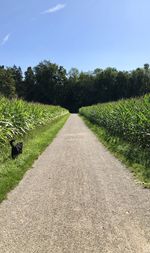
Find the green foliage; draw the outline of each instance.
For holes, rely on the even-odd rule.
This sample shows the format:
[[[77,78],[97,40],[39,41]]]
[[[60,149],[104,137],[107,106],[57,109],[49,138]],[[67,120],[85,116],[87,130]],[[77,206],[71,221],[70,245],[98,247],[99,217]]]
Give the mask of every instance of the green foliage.
[[[52,120],[62,115],[64,115],[68,113],[68,111],[58,106],[54,106],[44,105],[36,103],[28,103],[22,100],[16,100],[18,99],[10,100],[9,100],[1,96],[0,101],[0,154],[1,152],[0,160],[4,158],[5,150],[8,145],[9,140],[13,138],[15,139],[18,138],[22,137],[32,130],[43,125],[45,125]]]
[[[33,69],[30,67],[28,67],[26,73],[25,71],[25,76],[24,85],[25,89],[24,98],[28,101],[33,101],[36,93],[36,85],[35,81],[36,81]]]
[[[66,70],[61,66],[56,65],[58,64],[53,64],[49,61],[44,61],[40,63],[34,68],[35,81],[36,80],[35,84],[35,88],[36,92],[34,94],[33,99],[34,101],[38,101],[42,103],[51,104],[59,104],[61,103],[57,103],[57,96],[59,91],[63,85],[66,79]]]
[[[118,71],[117,69],[109,67],[105,69],[96,68],[94,71],[82,72],[75,68],[73,68],[67,73],[63,67],[45,60],[41,62],[35,67],[28,67],[23,76],[21,68],[15,66],[7,68],[9,67],[0,66],[0,94],[1,94],[9,98],[21,98],[27,101],[38,102],[46,104],[59,105],[68,109],[72,112],[78,112],[79,108],[83,106],[88,106],[94,104],[112,101],[116,101],[123,98],[129,98],[138,96],[142,96],[150,92],[150,69],[148,63],[144,64],[143,68],[138,68],[132,71]]]
[[[100,104],[88,107],[84,107],[80,109],[80,113],[86,117],[91,121],[97,124],[102,127],[106,128],[108,132],[109,132],[113,135],[115,135],[135,144],[142,148],[150,148],[150,94],[138,99],[119,100],[121,101],[116,102]]]
[[[117,136],[114,136],[111,134],[104,128],[96,124],[94,124],[90,121],[87,118],[83,117],[84,120],[87,125],[97,136],[100,140],[115,156],[129,167],[129,168],[139,180],[143,183],[144,187],[150,188],[150,161],[149,150],[147,149],[142,149],[137,145],[132,144],[134,143],[130,143]]]
[[[13,78],[12,73],[9,69],[4,69],[4,67],[0,67],[0,94],[1,94],[9,98],[11,98],[15,97],[16,92],[15,81]]]
[[[14,79],[15,83],[16,95],[19,97],[24,97],[25,93],[24,89],[25,89],[23,81],[23,77],[21,68],[14,65],[13,67],[9,68],[7,68],[7,72],[8,70],[11,74],[13,79]]]
[[[95,127],[91,126],[98,135],[111,150],[129,166],[131,166],[133,171],[142,182],[148,187],[150,186],[150,155],[149,157],[150,149],[150,94],[143,97],[136,99],[121,100],[117,102],[108,103],[100,104],[88,107],[84,107],[80,109],[80,114],[89,120]]]

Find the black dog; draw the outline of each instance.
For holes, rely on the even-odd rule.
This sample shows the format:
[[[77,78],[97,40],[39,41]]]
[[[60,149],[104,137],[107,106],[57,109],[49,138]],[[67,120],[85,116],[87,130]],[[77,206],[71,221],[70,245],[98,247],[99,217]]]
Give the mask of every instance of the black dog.
[[[10,142],[11,148],[12,146],[11,155],[12,159],[15,159],[18,155],[22,153],[23,145],[23,144],[24,143],[20,142],[16,144],[14,144],[15,140],[11,140]]]

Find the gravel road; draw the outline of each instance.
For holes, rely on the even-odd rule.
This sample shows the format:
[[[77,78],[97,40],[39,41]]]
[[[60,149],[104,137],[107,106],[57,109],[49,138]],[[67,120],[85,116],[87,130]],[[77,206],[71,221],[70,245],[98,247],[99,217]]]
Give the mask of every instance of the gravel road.
[[[109,153],[85,125],[78,115],[72,114],[53,142],[44,152],[34,164],[32,169],[28,171],[21,182],[13,191],[8,194],[8,199],[4,201],[0,204],[0,253],[76,253],[138,253],[150,253],[150,190],[144,189],[135,180],[130,172],[115,158]]]

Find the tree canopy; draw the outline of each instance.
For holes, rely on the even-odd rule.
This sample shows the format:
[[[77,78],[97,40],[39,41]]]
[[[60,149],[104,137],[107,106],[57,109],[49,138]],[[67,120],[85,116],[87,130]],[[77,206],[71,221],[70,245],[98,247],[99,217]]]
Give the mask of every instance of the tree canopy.
[[[23,75],[21,68],[14,65],[13,67],[8,67],[0,66],[0,94],[10,98],[18,97],[28,101],[38,102],[48,104],[60,105],[67,108],[72,112],[77,112],[80,107],[110,101],[114,101],[125,98],[140,96],[150,92],[150,68],[148,63],[144,64],[143,68],[138,68],[132,71],[119,71],[114,68],[107,68],[105,69],[97,68],[93,71],[85,72],[80,72],[77,68],[73,68],[67,73],[64,67],[46,60],[41,62],[33,68],[29,66]]]

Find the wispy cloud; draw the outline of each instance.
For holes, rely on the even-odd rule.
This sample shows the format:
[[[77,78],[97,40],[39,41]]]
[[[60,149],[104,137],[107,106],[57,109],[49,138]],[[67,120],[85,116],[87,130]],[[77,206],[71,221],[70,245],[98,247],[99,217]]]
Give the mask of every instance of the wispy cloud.
[[[64,8],[65,8],[66,4],[57,4],[57,5],[42,12],[41,14],[47,14],[55,12],[60,10]]]
[[[2,45],[6,44],[10,37],[10,33],[8,33],[3,39],[1,43],[1,45]]]

